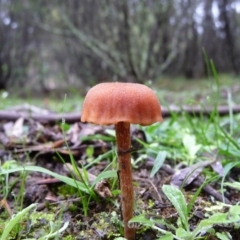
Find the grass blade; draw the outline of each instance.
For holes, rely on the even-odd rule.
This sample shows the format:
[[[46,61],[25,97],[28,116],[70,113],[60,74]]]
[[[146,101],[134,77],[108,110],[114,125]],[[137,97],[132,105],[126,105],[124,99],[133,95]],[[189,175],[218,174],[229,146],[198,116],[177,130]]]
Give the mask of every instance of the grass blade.
[[[21,220],[24,216],[28,215],[28,212],[32,209],[37,207],[37,204],[31,204],[31,205],[21,211],[12,217],[9,221],[5,226],[4,230],[0,239],[0,240],[4,240],[8,239],[8,236],[11,231],[16,225],[17,223],[21,221]]]

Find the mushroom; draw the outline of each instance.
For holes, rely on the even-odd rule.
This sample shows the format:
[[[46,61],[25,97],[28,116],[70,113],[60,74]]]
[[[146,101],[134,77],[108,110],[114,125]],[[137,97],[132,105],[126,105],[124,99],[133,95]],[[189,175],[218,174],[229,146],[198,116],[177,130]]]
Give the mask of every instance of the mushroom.
[[[121,193],[121,205],[124,228],[124,237],[129,240],[135,239],[135,229],[128,226],[128,221],[133,217],[134,209],[134,193],[132,179],[131,156],[131,146],[130,123],[143,125],[144,126],[153,124],[153,123],[162,121],[161,107],[157,97],[153,91],[145,85],[134,83],[129,83],[114,82],[110,83],[100,83],[90,89],[86,96],[83,104],[81,120],[83,122],[89,122],[102,125],[108,125],[115,124],[117,150],[119,169],[119,177]]]

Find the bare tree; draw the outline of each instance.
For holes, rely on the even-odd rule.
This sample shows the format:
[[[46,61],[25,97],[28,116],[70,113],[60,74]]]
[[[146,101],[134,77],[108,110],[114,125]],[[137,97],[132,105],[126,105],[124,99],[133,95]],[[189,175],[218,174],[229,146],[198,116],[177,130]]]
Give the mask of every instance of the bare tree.
[[[202,48],[204,48],[208,55],[215,63],[219,72],[239,71],[240,59],[240,13],[234,8],[238,0],[110,0],[83,0],[49,1],[45,0],[37,1],[24,0],[20,2],[12,0],[6,1],[0,0],[0,88],[5,88],[14,85],[22,86],[27,80],[32,81],[38,81],[38,86],[46,92],[48,91],[48,79],[53,77],[58,82],[62,81],[66,85],[78,84],[78,86],[91,85],[97,82],[117,80],[143,82],[148,79],[156,79],[162,74],[180,74],[190,78],[195,78],[203,76],[205,72]],[[196,12],[201,9],[201,21],[196,19]],[[213,11],[216,7],[219,11],[219,17]]]
[[[129,79],[141,82],[148,78],[154,78],[165,70],[171,63],[181,49],[179,46],[181,27],[180,29],[179,13],[175,17],[175,25],[169,25],[169,20],[175,13],[178,7],[174,5],[174,1],[151,1],[147,0],[131,1],[127,0],[121,1],[103,1],[101,2],[92,0],[90,1],[82,1],[80,6],[72,0],[71,4],[63,4],[59,10],[63,26],[62,31],[68,32],[69,36],[66,41],[66,47],[78,64],[88,65],[89,70],[97,66],[102,76],[108,76],[109,80],[115,76],[119,79]],[[80,69],[73,66],[72,69]],[[83,62],[87,59],[92,61]],[[77,15],[76,12],[83,13]]]
[[[14,84],[20,86],[26,82],[28,71],[28,67],[31,61],[35,54],[35,50],[34,39],[36,38],[35,31],[31,24],[31,9],[25,7],[21,2],[11,1],[0,1],[0,56],[0,88],[3,89],[7,88],[9,84],[13,85]]]
[[[236,39],[235,28],[234,30],[235,24],[234,25],[235,16],[235,10],[236,9],[232,8],[233,0],[218,0],[218,7],[220,12],[218,20],[220,21],[220,31],[222,35],[225,46],[226,51],[226,55],[231,65],[230,69],[234,69],[233,70],[236,74],[240,74],[240,67],[239,56],[240,52],[237,51],[236,46],[237,43],[235,39]]]

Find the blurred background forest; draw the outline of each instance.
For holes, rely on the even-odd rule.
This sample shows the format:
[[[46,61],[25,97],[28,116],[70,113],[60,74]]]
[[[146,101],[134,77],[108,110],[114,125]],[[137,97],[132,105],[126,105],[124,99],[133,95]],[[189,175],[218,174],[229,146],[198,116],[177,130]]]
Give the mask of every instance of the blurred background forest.
[[[24,87],[36,91],[47,93],[53,89],[63,89],[70,86],[82,89],[99,82],[115,80],[143,82],[150,79],[155,82],[160,76],[182,76],[189,79],[200,79],[207,75],[203,54],[203,49],[214,62],[219,73],[239,74],[240,68],[240,0],[100,0],[69,0],[63,1],[49,0],[0,0],[0,89],[20,89]]]

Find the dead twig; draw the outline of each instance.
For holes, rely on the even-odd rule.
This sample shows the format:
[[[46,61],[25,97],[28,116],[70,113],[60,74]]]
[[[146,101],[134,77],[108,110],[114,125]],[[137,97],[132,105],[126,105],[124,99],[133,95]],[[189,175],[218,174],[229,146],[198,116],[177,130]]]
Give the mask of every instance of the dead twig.
[[[157,195],[159,202],[163,203],[163,201],[158,189],[157,188],[155,185],[151,180],[143,178],[135,177],[133,177],[133,181],[134,180],[140,181],[147,182],[150,184]]]
[[[28,111],[30,112],[23,111],[3,110],[5,111],[0,111],[0,120],[3,120],[14,121],[21,117],[25,119],[29,119],[38,120],[39,122],[43,122],[54,123],[63,121],[69,123],[79,122],[80,120],[80,113],[63,113],[65,114],[54,113],[50,112],[46,114],[42,114],[34,112]],[[186,106],[180,107],[173,105],[172,105],[167,108],[168,107],[162,107],[162,113],[163,117],[167,117],[172,116],[170,115],[174,113],[177,114],[181,114],[184,112],[190,114],[194,116],[198,116],[202,114],[207,116],[211,114],[214,110],[214,108],[212,107],[207,107],[203,108],[202,106]],[[221,116],[229,114],[230,108],[229,110],[229,106],[220,106],[216,109]],[[240,113],[240,105],[236,105],[238,106],[233,106],[231,110],[234,114],[239,113]]]

